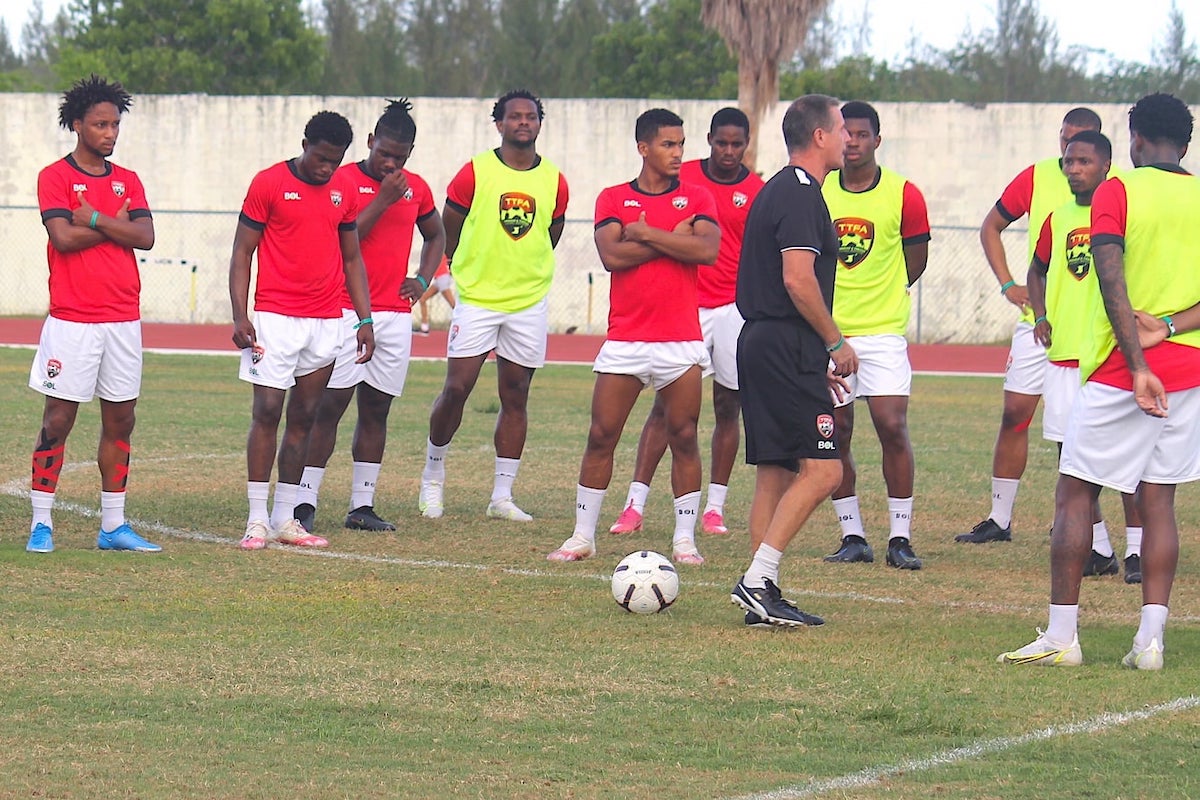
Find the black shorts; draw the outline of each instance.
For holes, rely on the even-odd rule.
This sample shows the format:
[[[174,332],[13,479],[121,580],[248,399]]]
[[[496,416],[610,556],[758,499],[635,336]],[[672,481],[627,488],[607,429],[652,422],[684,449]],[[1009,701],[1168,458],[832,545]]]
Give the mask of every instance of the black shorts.
[[[839,457],[834,428],[833,403],[827,380],[828,354],[822,349],[816,353],[811,334],[789,320],[747,321],[739,337],[737,358],[748,464],[778,465],[797,471],[801,459],[835,459]]]

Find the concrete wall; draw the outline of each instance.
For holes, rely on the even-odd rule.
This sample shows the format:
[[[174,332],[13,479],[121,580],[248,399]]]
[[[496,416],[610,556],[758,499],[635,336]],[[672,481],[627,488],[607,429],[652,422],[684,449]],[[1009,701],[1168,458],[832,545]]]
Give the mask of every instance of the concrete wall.
[[[158,241],[143,270],[146,319],[219,322],[229,319],[226,272],[237,212],[252,175],[267,165],[299,154],[304,124],[314,112],[327,107],[347,115],[357,132],[349,157],[363,157],[366,137],[385,104],[379,98],[154,96],[140,96],[124,121],[114,160],[140,173],[155,212]],[[924,341],[995,341],[1007,337],[1014,315],[999,295],[977,245],[977,226],[1004,186],[1023,166],[1057,151],[1058,124],[1069,105],[880,104],[883,144],[879,159],[917,184],[926,194],[935,231],[929,271],[919,285],[921,314],[910,333]],[[538,151],[563,168],[571,187],[570,224],[559,250],[559,267],[552,299],[554,327],[588,326],[603,332],[608,281],[595,257],[590,226],[595,195],[605,186],[632,178],[640,167],[631,132],[636,115],[655,104],[672,108],[684,117],[689,140],[687,158],[706,155],[704,137],[711,114],[724,103],[710,101],[549,100]],[[0,234],[3,245],[0,314],[42,314],[46,307],[44,235],[36,210],[36,174],[43,166],[71,151],[75,137],[55,127],[58,97],[39,94],[2,94],[0,104],[6,124],[0,131]],[[419,133],[410,168],[426,177],[440,201],[449,178],[472,154],[495,146],[498,138],[490,120],[491,100],[416,98],[413,105]],[[760,134],[760,172],[771,174],[787,160],[779,131],[785,103],[773,109]],[[1128,166],[1127,106],[1096,106],[1118,153],[1117,164]],[[1014,230],[1008,242],[1014,265],[1023,259],[1023,234]]]

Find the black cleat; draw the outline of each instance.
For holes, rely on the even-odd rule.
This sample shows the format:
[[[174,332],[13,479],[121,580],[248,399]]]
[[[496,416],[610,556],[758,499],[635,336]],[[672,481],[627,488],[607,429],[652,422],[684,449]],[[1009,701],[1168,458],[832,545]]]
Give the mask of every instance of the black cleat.
[[[955,542],[970,543],[1007,542],[1012,541],[1011,523],[1008,527],[1002,528],[990,517],[978,524],[968,533],[960,534],[955,536]]]
[[[1115,553],[1108,556],[1103,556],[1096,551],[1092,550],[1083,572],[1083,576],[1105,576],[1118,574],[1119,570],[1119,563]]]
[[[910,542],[907,538],[899,537],[894,537],[889,540],[886,561],[889,566],[905,570],[921,570],[923,561],[914,553]]]
[[[377,515],[372,506],[360,506],[349,513],[345,520],[344,527],[348,529],[380,532],[385,531],[396,531],[395,525],[382,519]]]
[[[779,589],[770,579],[764,579],[765,588],[752,588],[745,585],[743,580],[739,580],[731,592],[731,602],[774,626],[795,627],[824,625],[824,621],[821,617],[805,613],[793,604],[783,599]],[[746,619],[747,625],[751,624],[749,614]]]
[[[1133,554],[1125,558],[1124,563],[1124,582],[1128,584],[1140,584],[1142,581],[1142,570],[1139,554]]]
[[[825,556],[823,561],[833,563],[851,563],[855,562],[872,563],[874,559],[873,550],[864,537],[856,535],[851,535],[843,538],[839,548],[835,553]]]
[[[744,620],[746,626],[751,628],[768,629],[772,629],[775,627],[767,620],[753,611],[747,611]]]
[[[315,508],[312,504],[306,503],[295,506],[293,516],[309,533],[313,532],[315,525]]]

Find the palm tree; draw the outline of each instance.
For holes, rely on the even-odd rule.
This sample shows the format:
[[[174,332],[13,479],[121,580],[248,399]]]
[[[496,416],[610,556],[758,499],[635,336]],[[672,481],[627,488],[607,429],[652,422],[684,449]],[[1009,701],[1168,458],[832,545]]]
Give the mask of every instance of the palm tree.
[[[745,111],[757,133],[768,108],[779,100],[779,64],[793,56],[805,39],[811,22],[828,4],[831,0],[702,0],[701,17],[704,24],[719,33],[738,60],[738,105]],[[749,168],[754,169],[757,153],[757,135],[746,153],[744,161]]]

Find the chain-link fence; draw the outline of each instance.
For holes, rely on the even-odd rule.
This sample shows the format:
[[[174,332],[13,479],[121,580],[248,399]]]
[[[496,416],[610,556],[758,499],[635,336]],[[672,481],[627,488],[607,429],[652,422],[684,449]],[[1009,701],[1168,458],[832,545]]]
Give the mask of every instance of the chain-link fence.
[[[223,323],[229,320],[228,263],[238,216],[236,212],[156,211],[155,215],[156,245],[152,251],[142,254],[142,314],[146,322]],[[982,255],[976,227],[934,227],[927,273],[913,288],[913,312],[908,335],[913,342],[982,343],[1003,341],[1009,338],[1016,311],[999,295],[998,286]],[[591,219],[570,219],[557,249],[557,272],[550,296],[551,330],[603,334],[607,326],[609,280],[594,250]],[[45,233],[36,208],[28,206],[0,206],[0,230],[4,231],[4,292],[0,292],[0,315],[41,315],[47,308]],[[1019,282],[1023,282],[1027,232],[1013,228],[1003,234],[1011,268]],[[433,325],[446,325],[449,308],[440,301],[429,304]],[[416,267],[419,245],[412,252],[412,269]]]

